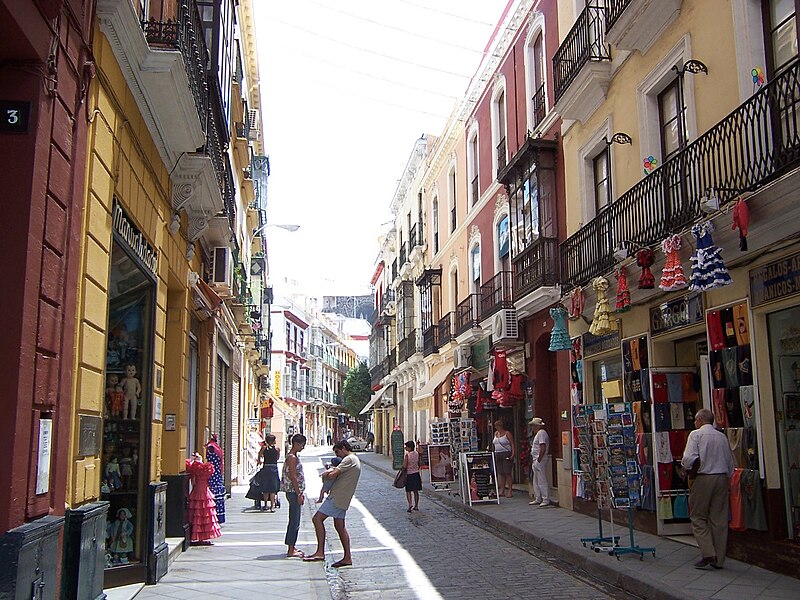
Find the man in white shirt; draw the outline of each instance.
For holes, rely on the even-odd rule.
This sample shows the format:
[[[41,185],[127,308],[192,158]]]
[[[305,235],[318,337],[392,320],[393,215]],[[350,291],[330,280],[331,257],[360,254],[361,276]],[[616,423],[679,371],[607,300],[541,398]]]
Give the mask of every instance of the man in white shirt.
[[[534,499],[528,504],[540,507],[546,507],[551,505],[549,497],[549,486],[547,478],[547,470],[549,463],[549,449],[550,441],[549,436],[544,428],[544,421],[538,417],[534,417],[529,423],[533,430],[534,434],[531,444],[532,478],[532,484]]]
[[[312,520],[315,528],[317,547],[313,554],[304,558],[306,562],[324,561],[324,549],[326,534],[324,522],[327,517],[333,517],[334,525],[343,547],[344,557],[330,566],[337,568],[352,566],[352,560],[349,534],[345,524],[346,513],[353,498],[360,475],[361,467],[359,458],[352,453],[350,444],[346,440],[342,440],[333,445],[334,454],[342,460],[336,467],[322,474],[323,479],[334,479],[329,495],[319,507]]]
[[[713,426],[714,418],[713,413],[707,409],[702,409],[696,412],[695,423],[696,429],[689,434],[681,463],[684,468],[691,471],[695,469],[695,464],[699,459],[699,469],[690,490],[689,500],[692,529],[703,558],[693,565],[700,570],[709,566],[720,569],[724,562],[727,542],[729,505],[729,481],[734,469],[733,457],[727,437]]]

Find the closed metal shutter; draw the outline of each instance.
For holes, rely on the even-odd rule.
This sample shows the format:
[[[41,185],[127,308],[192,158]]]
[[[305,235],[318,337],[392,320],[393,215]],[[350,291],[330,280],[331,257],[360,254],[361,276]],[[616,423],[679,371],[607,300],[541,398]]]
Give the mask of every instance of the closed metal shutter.
[[[232,405],[231,416],[232,426],[231,433],[230,456],[232,477],[238,477],[238,468],[241,449],[239,432],[240,434],[240,379],[234,375],[232,383]]]

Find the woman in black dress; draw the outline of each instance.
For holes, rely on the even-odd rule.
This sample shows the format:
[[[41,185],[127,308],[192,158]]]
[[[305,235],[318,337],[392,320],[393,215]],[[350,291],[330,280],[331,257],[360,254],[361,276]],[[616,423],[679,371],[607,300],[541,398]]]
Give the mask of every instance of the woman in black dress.
[[[280,483],[277,464],[281,452],[276,446],[276,437],[269,433],[265,438],[265,442],[258,454],[258,462],[262,467],[251,480],[250,487],[246,497],[255,500],[258,507],[262,498],[264,502],[264,510],[275,511],[276,505],[277,493],[280,487]]]

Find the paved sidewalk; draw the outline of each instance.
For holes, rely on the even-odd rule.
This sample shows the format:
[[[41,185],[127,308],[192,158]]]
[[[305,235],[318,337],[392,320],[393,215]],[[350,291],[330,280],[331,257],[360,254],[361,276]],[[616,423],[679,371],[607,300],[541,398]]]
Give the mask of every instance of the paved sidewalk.
[[[232,496],[226,503],[227,522],[223,525],[223,535],[211,546],[192,546],[172,564],[167,574],[157,585],[146,586],[135,596],[136,600],[165,599],[210,600],[250,598],[279,598],[283,600],[331,600],[331,592],[325,569],[318,563],[305,563],[298,559],[286,559],[284,537],[288,520],[288,508],[285,498],[281,492],[282,507],[274,513],[255,511],[251,500],[244,498],[247,487],[234,487]],[[300,455],[306,476],[309,495],[319,493],[319,479],[316,475],[319,462],[317,455],[330,452],[328,448],[320,449],[310,447]],[[311,520],[313,503],[306,503],[303,508],[298,545],[305,550],[315,547],[315,537]]]
[[[595,553],[581,544],[579,538],[597,535],[597,520],[572,511],[555,507],[541,509],[529,506],[527,494],[518,492],[513,499],[503,499],[500,505],[465,506],[459,498],[430,490],[427,471],[423,471],[426,485],[424,491],[427,496],[458,507],[487,525],[507,535],[521,540],[552,555],[560,560],[631,593],[648,599],[681,600],[713,599],[718,600],[781,600],[800,597],[800,581],[728,558],[723,570],[703,571],[692,567],[699,557],[697,549],[662,537],[636,531],[636,542],[639,546],[656,548],[656,558],[647,554],[641,562],[634,556],[627,555],[618,560],[604,553]],[[372,453],[359,453],[362,462],[390,476],[394,476],[390,458]],[[617,528],[616,534],[627,536],[627,528]],[[604,533],[608,533],[604,523]]]

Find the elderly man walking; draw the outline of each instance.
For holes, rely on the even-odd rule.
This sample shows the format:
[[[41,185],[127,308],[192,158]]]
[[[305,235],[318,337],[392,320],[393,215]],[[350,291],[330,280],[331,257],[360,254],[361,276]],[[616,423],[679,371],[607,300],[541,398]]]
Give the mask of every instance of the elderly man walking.
[[[696,429],[689,434],[681,463],[685,469],[698,473],[691,487],[689,499],[692,529],[702,555],[701,560],[694,564],[695,568],[702,569],[710,566],[721,570],[725,559],[728,531],[729,493],[729,481],[734,469],[733,458],[727,436],[713,426],[714,418],[712,412],[706,408],[696,412],[695,425]]]
[[[352,562],[349,534],[345,525],[346,512],[354,495],[361,471],[360,459],[351,452],[351,448],[347,440],[342,440],[333,445],[333,449],[336,456],[342,459],[339,465],[322,474],[322,478],[334,480],[329,495],[318,509],[312,520],[316,532],[317,548],[313,554],[304,558],[307,562],[324,560],[324,547],[326,534],[324,522],[327,517],[333,517],[334,525],[343,547],[344,557],[331,565],[336,568],[351,566]]]

